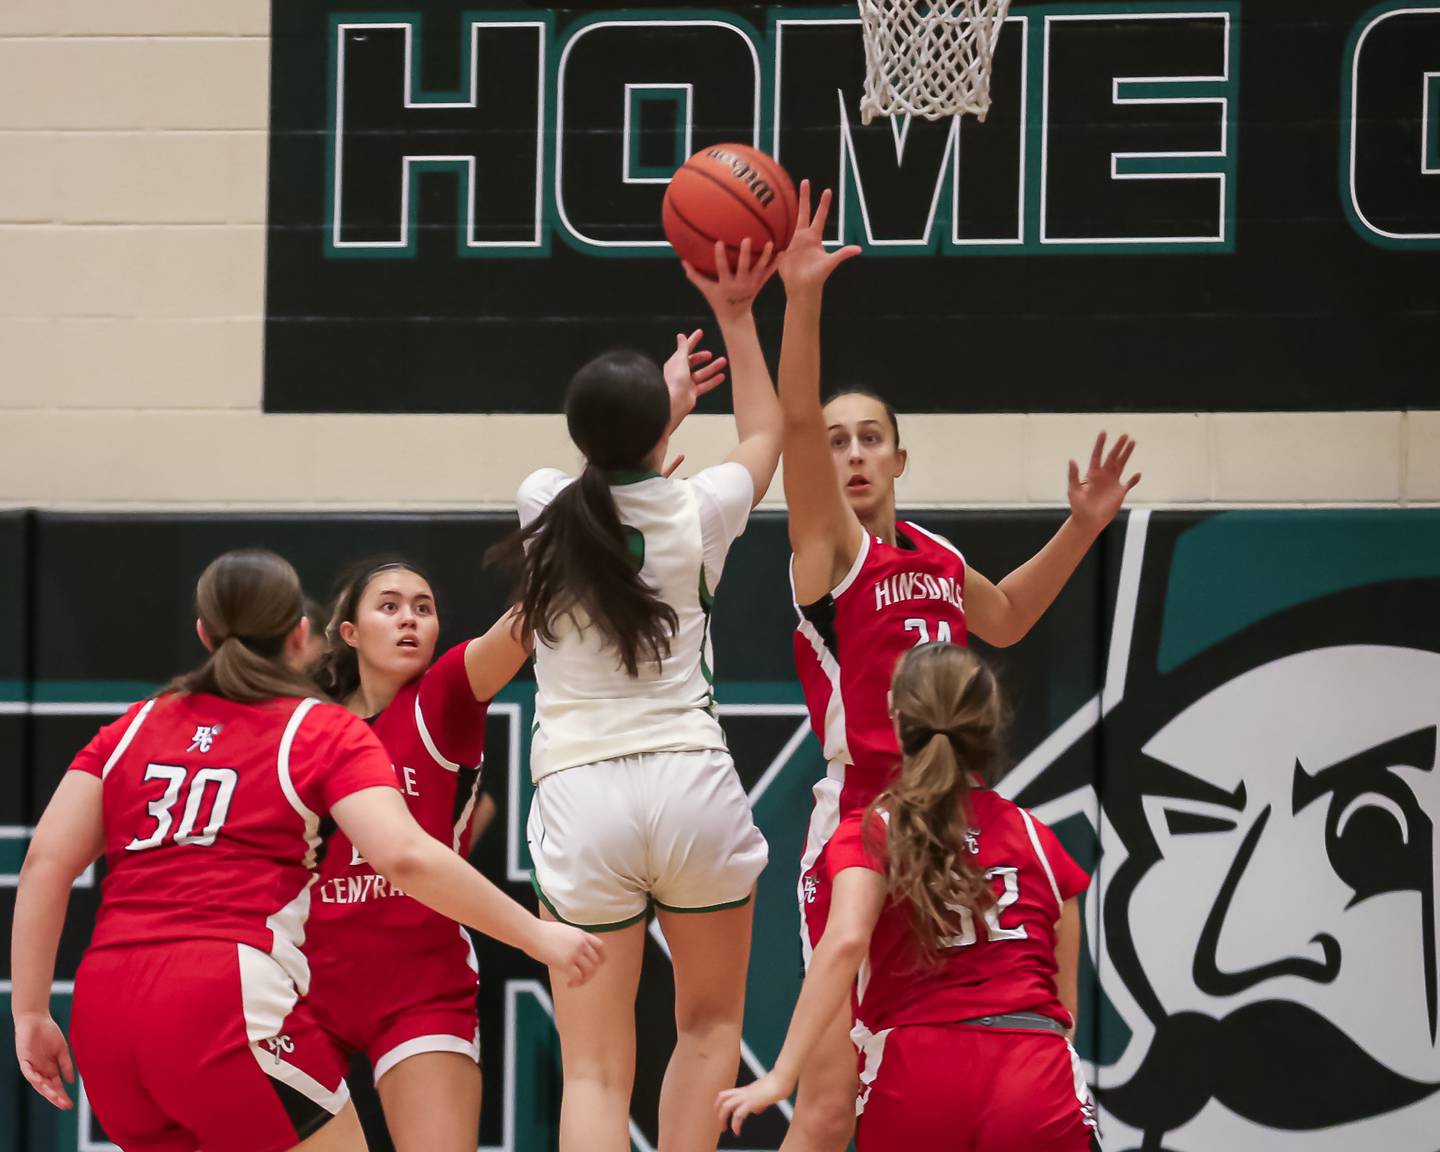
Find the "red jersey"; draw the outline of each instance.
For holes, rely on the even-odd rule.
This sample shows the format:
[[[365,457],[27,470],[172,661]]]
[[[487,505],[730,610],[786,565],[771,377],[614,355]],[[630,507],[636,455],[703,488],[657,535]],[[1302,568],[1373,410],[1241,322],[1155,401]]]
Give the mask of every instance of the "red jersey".
[[[446,651],[428,670],[400,690],[392,703],[368,722],[393,763],[396,780],[416,821],[433,837],[464,853],[480,776],[489,703],[475,700],[465,666],[465,643]],[[448,942],[455,938],[456,924],[387,884],[356,852],[342,831],[332,836],[321,865],[312,914],[308,952],[313,956],[326,947],[350,947],[334,934],[373,933],[414,948],[421,944],[412,934],[407,938],[392,933],[430,930]]]
[[[132,705],[121,719],[102,728],[70,766],[101,778],[107,873],[89,951],[132,945],[211,940],[246,944],[274,957],[303,994],[308,985],[308,968],[299,947],[304,938],[321,827],[335,802],[364,788],[397,786],[388,756],[364,724],[343,709],[314,700],[280,699],[260,704],[240,704],[207,694],[169,695]]]
[[[831,779],[840,783],[839,814],[865,808],[885,788],[901,760],[898,744],[886,705],[895,665],[906,650],[930,641],[949,641],[963,646],[967,640],[963,598],[966,567],[962,555],[947,541],[909,522],[897,522],[894,547],[867,533],[849,573],[832,592],[813,605],[796,606],[800,622],[793,642],[797,669],[814,730],[821,743]]]
[[[1089,877],[1063,848],[1051,830],[1025,810],[988,789],[975,789],[970,796],[973,854],[991,882],[998,902],[980,918],[965,909],[957,913],[956,929],[938,966],[929,964],[912,934],[909,904],[890,903],[883,909],[872,936],[868,956],[857,981],[857,1018],[873,1033],[902,1024],[941,1024],[1015,1012],[1035,1012],[1070,1026],[1073,1022],[1057,996],[1056,927],[1063,903],[1088,887]],[[862,867],[884,874],[887,862],[868,851],[863,840],[864,812],[845,817],[826,849],[826,870],[832,883],[818,886],[815,924],[824,925],[835,876],[847,868]],[[879,839],[883,844],[884,822],[872,817]]]

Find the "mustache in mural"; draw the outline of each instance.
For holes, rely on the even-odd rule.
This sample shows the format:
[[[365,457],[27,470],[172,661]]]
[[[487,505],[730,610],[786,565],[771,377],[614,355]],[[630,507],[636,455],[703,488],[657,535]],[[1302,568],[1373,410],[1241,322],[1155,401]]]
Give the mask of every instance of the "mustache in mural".
[[[1283,1001],[1264,1001],[1244,1006],[1220,1019],[1192,1011],[1163,1018],[1139,1069],[1125,1085],[1098,1092],[1107,1108],[1124,1121],[1147,1132],[1165,1133],[1186,1124],[1212,1099],[1253,1123],[1284,1130],[1310,1130],[1357,1120],[1401,1108],[1440,1090],[1440,1084],[1420,1084],[1386,1068],[1323,1016],[1302,1005]]]

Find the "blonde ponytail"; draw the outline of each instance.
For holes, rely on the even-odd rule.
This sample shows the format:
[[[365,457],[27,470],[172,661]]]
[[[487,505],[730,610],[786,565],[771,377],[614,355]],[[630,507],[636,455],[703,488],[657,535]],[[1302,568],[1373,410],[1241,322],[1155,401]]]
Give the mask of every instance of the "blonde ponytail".
[[[943,939],[955,933],[956,909],[963,906],[979,917],[995,903],[993,892],[975,860],[968,802],[973,777],[988,785],[998,772],[1004,711],[994,676],[981,660],[967,649],[944,642],[917,646],[899,662],[892,683],[892,706],[904,759],[897,780],[876,800],[873,808],[888,817],[886,850],[891,898],[909,904],[915,936],[927,956],[938,953]]]

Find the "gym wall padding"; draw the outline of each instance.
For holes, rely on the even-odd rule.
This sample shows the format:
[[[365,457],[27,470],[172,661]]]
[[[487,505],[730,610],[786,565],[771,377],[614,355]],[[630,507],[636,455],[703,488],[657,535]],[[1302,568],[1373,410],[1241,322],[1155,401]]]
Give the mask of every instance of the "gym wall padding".
[[[1032,634],[994,658],[1014,705],[1008,790],[1050,824],[1097,880],[1086,900],[1079,1055],[1098,1094],[1107,1148],[1253,1152],[1364,1147],[1433,1152],[1440,1102],[1435,1045],[1435,830],[1440,821],[1435,729],[1440,715],[1440,511],[1131,513],[1115,523]],[[274,548],[293,560],[312,594],[322,594],[347,560],[380,551],[408,554],[433,577],[446,645],[486,628],[504,605],[504,581],[482,568],[484,550],[514,524],[508,516],[117,516],[34,514],[0,518],[0,611],[0,679],[20,681],[1,720],[14,768],[0,797],[34,796],[16,824],[31,824],[71,754],[114,709],[198,659],[190,600],[196,575],[218,551],[247,544]],[[823,769],[792,675],[784,518],[760,514],[735,548],[718,595],[714,627],[722,718],[773,858],[760,886],[744,1040],[758,1066],[774,1058],[800,978],[794,886],[811,785]],[[488,1091],[479,1144],[486,1149],[553,1149],[559,1064],[542,973],[526,959],[480,940],[482,1036]],[[522,680],[508,688],[492,711],[484,783],[500,809],[474,863],[519,899],[531,901],[523,842],[524,760],[534,685]],[[994,580],[1033,554],[1060,522],[1057,512],[917,513]],[[639,1011],[641,1045],[634,1114],[637,1148],[654,1147],[657,1092],[673,1030],[670,971],[658,942],[651,940]],[[6,1046],[0,1145],[52,1152],[106,1147],[86,1111],[62,1117],[21,1087]],[[95,907],[95,887],[76,889],[56,980],[72,978]],[[784,1118],[772,1110],[722,1147],[774,1150],[784,1134]],[[388,1147],[363,1067],[352,1078],[376,1149]]]

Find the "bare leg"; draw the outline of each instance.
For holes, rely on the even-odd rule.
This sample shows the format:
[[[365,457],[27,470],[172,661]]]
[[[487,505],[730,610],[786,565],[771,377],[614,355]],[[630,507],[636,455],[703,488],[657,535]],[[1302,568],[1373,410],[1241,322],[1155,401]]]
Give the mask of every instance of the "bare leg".
[[[568,988],[564,977],[551,972],[551,988],[561,1042],[564,1080],[560,1123],[560,1152],[630,1152],[629,1111],[635,1071],[635,1001],[644,949],[645,924],[641,922],[605,935],[605,962],[582,988]],[[543,905],[539,915],[553,920]]]
[[[715,1152],[721,1131],[714,1104],[718,1092],[734,1086],[738,1069],[754,901],[741,907],[706,913],[659,912],[658,917],[673,959],[676,994],[677,1043],[665,1075],[659,1103],[659,1139],[663,1152]]]
[[[293,1152],[367,1152],[367,1144],[353,1102],[347,1101],[342,1110],[315,1133],[296,1146]]]
[[[482,1087],[481,1069],[468,1055],[452,1052],[430,1052],[413,1055],[387,1070],[376,1086],[396,1152],[475,1152],[478,1142]]]
[[[856,1050],[849,1037],[851,1024],[848,1004],[846,1009],[825,1032],[808,1058],[800,1078],[794,1114],[781,1152],[844,1152],[855,1130],[855,1107],[859,1084]]]

